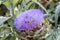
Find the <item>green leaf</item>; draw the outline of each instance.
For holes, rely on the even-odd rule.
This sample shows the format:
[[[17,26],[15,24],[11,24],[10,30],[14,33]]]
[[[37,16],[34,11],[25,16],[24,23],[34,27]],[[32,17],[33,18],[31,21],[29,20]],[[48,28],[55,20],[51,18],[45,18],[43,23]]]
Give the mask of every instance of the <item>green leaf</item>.
[[[27,10],[33,3],[34,2],[30,2],[26,7]]]
[[[0,17],[0,25],[6,21],[12,17]]]
[[[9,2],[3,2],[3,4],[7,5],[5,6],[10,6],[12,4]]]
[[[23,0],[23,3],[27,4],[30,0]]]
[[[11,34],[9,36],[4,39],[7,40],[15,40],[16,39],[14,35],[13,37]]]
[[[51,33],[46,39],[47,40],[56,40],[56,36],[55,32]]]
[[[13,0],[13,4],[16,5],[16,3],[20,0]]]
[[[56,40],[60,39],[60,28],[58,29],[53,30],[53,32],[45,39],[48,40]]]
[[[27,5],[30,0],[22,0],[21,7],[23,11],[27,9],[26,7]]]
[[[59,4],[56,8],[55,13],[55,27],[59,26],[58,25],[58,19],[60,11],[60,6]]]
[[[35,8],[35,3],[30,3],[32,4],[28,5],[27,9],[30,9]]]

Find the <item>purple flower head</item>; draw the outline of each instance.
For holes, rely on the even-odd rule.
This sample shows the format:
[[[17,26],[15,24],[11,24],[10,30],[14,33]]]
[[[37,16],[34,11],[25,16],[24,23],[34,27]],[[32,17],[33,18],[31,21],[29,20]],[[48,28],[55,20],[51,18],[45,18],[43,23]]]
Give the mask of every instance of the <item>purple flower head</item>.
[[[33,30],[33,28],[37,27],[41,27],[38,25],[42,25],[42,23],[44,19],[44,13],[43,15],[44,12],[42,10],[38,9],[32,9],[28,10],[24,12],[23,12],[18,16],[16,18],[14,22],[14,25],[16,29],[20,31],[25,30],[25,31],[28,30]]]

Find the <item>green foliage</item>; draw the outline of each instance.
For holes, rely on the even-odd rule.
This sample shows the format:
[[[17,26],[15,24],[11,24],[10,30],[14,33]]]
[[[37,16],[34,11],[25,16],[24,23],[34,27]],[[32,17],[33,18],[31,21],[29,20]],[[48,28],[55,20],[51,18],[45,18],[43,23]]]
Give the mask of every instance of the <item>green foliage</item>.
[[[13,0],[13,4],[16,5],[18,1],[19,0]]]
[[[55,24],[56,28],[58,25],[58,19],[60,11],[59,8],[60,10],[60,6],[59,4],[56,8],[55,13]]]
[[[3,4],[7,6],[10,6],[12,4],[9,2],[4,2]]]
[[[60,28],[58,29],[53,30],[53,32],[51,32],[49,36],[47,36],[46,40],[59,40],[60,38]]]
[[[4,22],[11,18],[12,17],[0,17],[0,25]]]

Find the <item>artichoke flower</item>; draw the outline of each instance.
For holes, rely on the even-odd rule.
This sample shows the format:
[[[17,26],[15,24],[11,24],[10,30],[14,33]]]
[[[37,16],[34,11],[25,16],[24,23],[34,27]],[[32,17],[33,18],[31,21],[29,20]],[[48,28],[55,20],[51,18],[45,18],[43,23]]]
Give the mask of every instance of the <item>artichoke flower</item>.
[[[29,30],[33,30],[33,28],[38,27],[39,27],[40,24],[41,26],[44,19],[44,15],[42,10],[36,9],[31,9],[29,10],[28,10],[24,12],[23,12],[18,16],[17,17],[14,22],[14,24],[17,30],[21,31],[22,30],[26,30],[24,31]]]
[[[35,32],[43,27],[42,24],[44,20],[44,12],[42,10],[38,9],[29,9],[31,10],[27,10],[23,12],[18,16],[16,18],[14,21],[14,25],[17,30],[21,32],[24,31],[22,34],[25,32],[24,36],[25,34],[32,36],[30,35],[34,35]],[[27,36],[25,36],[25,37],[26,37]],[[32,40],[33,40],[33,39],[32,38]]]

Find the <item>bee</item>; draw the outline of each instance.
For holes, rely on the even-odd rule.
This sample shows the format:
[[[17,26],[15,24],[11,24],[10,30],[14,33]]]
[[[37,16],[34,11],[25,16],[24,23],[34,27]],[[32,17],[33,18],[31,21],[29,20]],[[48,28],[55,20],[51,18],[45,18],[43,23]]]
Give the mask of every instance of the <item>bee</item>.
[[[3,4],[0,4],[0,16],[10,16],[8,8]]]

